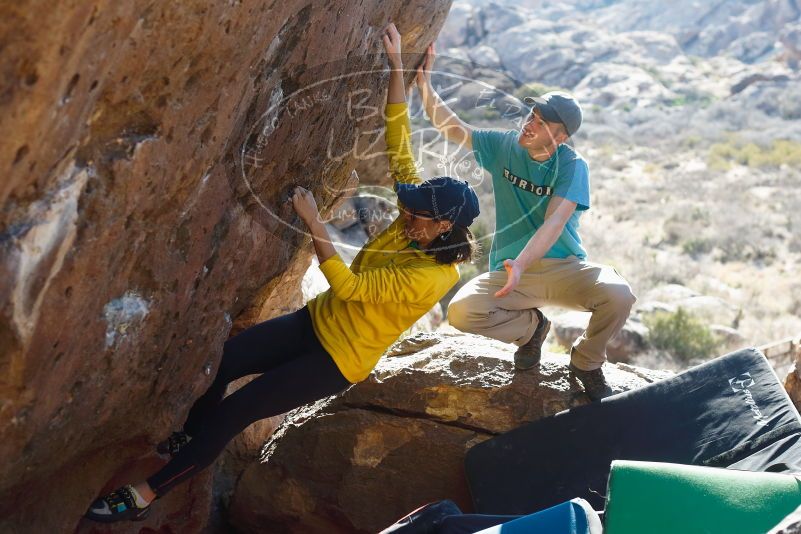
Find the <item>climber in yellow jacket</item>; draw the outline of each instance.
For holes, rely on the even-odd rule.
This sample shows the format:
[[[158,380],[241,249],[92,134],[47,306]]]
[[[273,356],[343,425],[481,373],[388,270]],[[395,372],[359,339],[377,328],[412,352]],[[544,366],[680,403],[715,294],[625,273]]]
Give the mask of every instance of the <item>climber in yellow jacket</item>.
[[[159,452],[173,456],[169,463],[144,482],[123,487],[93,502],[86,517],[103,522],[145,519],[152,501],[212,463],[231,439],[252,423],[338,393],[366,378],[387,348],[446,294],[459,278],[456,264],[472,259],[475,244],[468,227],[479,213],[477,194],[464,182],[443,176],[421,183],[411,152],[410,128],[402,76],[401,36],[393,24],[388,25],[383,38],[390,65],[390,79],[386,110],[386,141],[391,170],[402,213],[387,229],[365,245],[349,268],[335,252],[311,192],[297,186],[292,199],[295,210],[310,231],[321,268],[331,287],[298,311],[257,325],[226,341],[217,376],[208,390],[193,405],[182,430],[158,445]],[[229,383],[242,376],[264,373],[226,398],[224,393]]]

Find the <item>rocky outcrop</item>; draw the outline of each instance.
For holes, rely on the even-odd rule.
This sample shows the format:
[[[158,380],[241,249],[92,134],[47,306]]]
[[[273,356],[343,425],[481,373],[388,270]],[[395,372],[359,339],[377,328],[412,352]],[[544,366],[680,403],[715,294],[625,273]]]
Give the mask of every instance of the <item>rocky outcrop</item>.
[[[801,379],[798,374],[797,370],[798,366],[797,364],[791,369],[790,373],[786,376],[784,386],[797,409],[801,409]]]
[[[245,532],[260,532],[267,528],[283,532],[376,532],[425,502],[451,498],[464,510],[472,509],[463,470],[464,453],[472,446],[492,436],[543,417],[588,402],[578,382],[567,373],[567,355],[547,355],[538,371],[514,373],[510,345],[473,335],[421,334],[396,343],[369,378],[338,397],[293,413],[265,447],[262,463],[250,465],[239,481],[230,508],[235,527]],[[604,367],[615,391],[631,389],[669,375],[620,364]]]
[[[787,348],[780,346],[776,347],[782,356],[790,356],[781,359],[792,361],[784,383],[785,388],[796,409],[801,410],[801,336],[787,343]],[[768,347],[767,352],[769,359],[771,356],[771,349]]]
[[[195,507],[210,508],[209,512],[204,519],[208,522],[211,514],[211,524],[206,526],[206,532],[226,532],[229,528],[226,522],[227,509],[237,481],[247,466],[259,460],[262,446],[284,420],[284,416],[280,415],[258,421],[247,428],[233,440],[229,444],[208,475],[200,474],[208,482],[205,486],[195,483],[193,478],[188,481],[192,488],[199,486],[212,495],[203,495],[192,502]],[[254,378],[250,377],[236,382],[228,391],[237,389],[250,382]],[[193,529],[179,529],[175,532],[193,532]],[[161,512],[161,501],[154,511]],[[188,507],[194,513],[194,507]],[[205,478],[214,476],[211,480]]]
[[[702,56],[713,56],[725,53],[732,54],[745,61],[763,59],[766,53],[774,52],[775,37],[786,24],[797,21],[801,13],[796,0],[771,0],[760,2],[753,2],[749,0],[736,0],[698,4],[690,0],[679,0],[668,4],[639,2],[635,0],[622,0],[615,2],[607,2],[591,6],[590,16],[602,26],[618,31],[653,30],[668,33],[675,36],[683,48],[689,53]],[[772,34],[773,40],[765,39]],[[753,55],[756,50],[762,52]]]
[[[780,41],[783,47],[783,51],[782,55],[784,60],[794,68],[798,69],[801,62],[801,21],[796,23],[787,25],[780,36]]]
[[[648,328],[635,316],[628,319],[621,330],[609,342],[606,348],[608,361],[629,363],[633,358],[648,349]],[[549,317],[553,325],[553,334],[557,343],[563,347],[571,347],[577,338],[585,332],[592,314],[588,312],[570,311]]]
[[[646,318],[656,313],[667,312],[676,312],[680,307],[710,325],[719,325],[736,328],[742,317],[743,311],[722,298],[701,294],[687,287],[677,284],[666,284],[655,288],[647,292],[644,296],[641,304],[636,307],[636,313],[641,317]]]
[[[295,183],[312,188],[321,206],[331,206],[345,187],[354,161],[351,151],[362,132],[378,126],[386,78],[379,34],[389,19],[397,22],[410,52],[420,51],[436,36],[451,2],[330,0],[322,3],[284,2],[154,2],[6,3],[0,8],[0,125],[5,133],[0,154],[4,177],[0,185],[0,429],[0,531],[49,532],[71,529],[95,495],[114,477],[127,478],[121,467],[147,455],[155,443],[180,423],[193,399],[207,386],[234,319],[255,302],[257,309],[278,305],[302,275],[309,250],[285,196]],[[185,531],[167,522],[144,526]]]
[[[6,532],[73,532],[77,534],[148,534],[154,532],[163,532],[188,533],[203,532],[219,513],[213,511],[214,498],[212,481],[214,474],[209,470],[193,478],[179,491],[172,492],[159,501],[158,505],[152,509],[145,523],[135,523],[131,522],[109,525],[83,520],[73,529],[66,525],[61,525],[49,530],[40,530],[33,525],[42,524],[35,518],[28,518],[31,522]],[[156,469],[160,467],[163,462],[151,454],[125,465],[116,466],[116,472],[99,491],[110,492],[124,484],[131,483],[131,476],[138,480],[148,476]]]
[[[516,87],[531,82],[547,87],[565,88],[571,91],[588,107],[595,106],[605,110],[601,122],[608,121],[610,108],[617,114],[644,108],[659,109],[689,106],[703,108],[711,102],[741,91],[751,83],[758,82],[770,87],[787,80],[798,85],[797,33],[793,29],[800,19],[797,2],[789,0],[719,2],[700,7],[689,0],[682,0],[668,4],[623,0],[612,2],[575,1],[558,3],[520,2],[509,4],[460,0],[439,37],[440,55],[478,64],[497,73],[494,77],[484,74],[468,78],[506,90],[493,82],[499,71],[517,80]],[[459,89],[459,100],[477,107],[475,98],[465,89]],[[792,97],[793,91],[782,90],[781,101]],[[643,136],[634,134],[633,139],[639,141]],[[584,116],[594,123],[592,114]],[[478,112],[472,121],[482,118]]]

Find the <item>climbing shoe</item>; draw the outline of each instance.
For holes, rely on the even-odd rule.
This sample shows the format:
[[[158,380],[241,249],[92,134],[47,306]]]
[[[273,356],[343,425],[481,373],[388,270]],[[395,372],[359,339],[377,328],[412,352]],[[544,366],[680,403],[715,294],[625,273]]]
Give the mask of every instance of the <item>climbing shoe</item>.
[[[140,521],[145,519],[149,513],[151,508],[149,505],[139,506],[144,501],[137,502],[138,495],[132,486],[124,486],[103,497],[99,498],[94,501],[85,515],[86,518],[99,522],[109,523],[123,521]]]
[[[542,349],[545,340],[550,328],[551,322],[537,309],[534,310],[538,318],[538,324],[530,340],[518,348],[514,355],[514,363],[517,370],[525,370],[534,367],[540,362]]]
[[[175,431],[168,438],[157,445],[157,452],[160,454],[173,456],[179,452],[181,448],[187,445],[191,439],[191,436],[182,431]]]
[[[585,393],[589,396],[592,401],[597,401],[614,394],[607,382],[601,368],[589,371],[582,370],[578,368],[571,362],[568,367],[570,372],[582,383]]]

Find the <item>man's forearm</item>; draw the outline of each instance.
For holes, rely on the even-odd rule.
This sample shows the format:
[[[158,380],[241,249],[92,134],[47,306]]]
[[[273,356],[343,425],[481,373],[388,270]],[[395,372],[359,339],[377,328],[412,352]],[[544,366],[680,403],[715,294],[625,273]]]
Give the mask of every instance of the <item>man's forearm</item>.
[[[445,105],[430,83],[419,84],[419,91],[425,112],[435,127],[439,128],[439,125],[442,120],[441,115],[445,115],[447,112],[454,113]],[[437,112],[438,107],[441,109]]]
[[[450,141],[465,144],[469,147],[471,147],[470,127],[461,120],[447,105],[437,93],[429,81],[418,86],[424,109],[432,124]]]
[[[555,243],[561,233],[562,225],[546,220],[544,224],[535,233],[530,239],[524,248],[518,255],[516,259],[521,265],[524,271],[533,264],[543,258]]]

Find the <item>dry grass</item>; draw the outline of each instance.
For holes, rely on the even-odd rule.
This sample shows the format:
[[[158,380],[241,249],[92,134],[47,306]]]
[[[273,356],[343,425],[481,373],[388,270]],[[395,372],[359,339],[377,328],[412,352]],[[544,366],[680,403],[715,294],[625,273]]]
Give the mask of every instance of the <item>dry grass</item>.
[[[797,207],[801,201],[801,170],[792,166],[756,168],[734,162],[725,170],[710,168],[699,151],[688,149],[669,158],[656,151],[642,151],[622,170],[597,166],[595,157],[605,150],[591,148],[587,151],[594,174],[594,214],[584,218],[582,228],[587,247],[597,261],[614,264],[629,279],[638,293],[645,294],[649,289],[665,283],[678,283],[704,294],[719,297],[744,311],[738,328],[750,345],[762,344],[801,332],[801,248],[798,235],[801,219]]]

